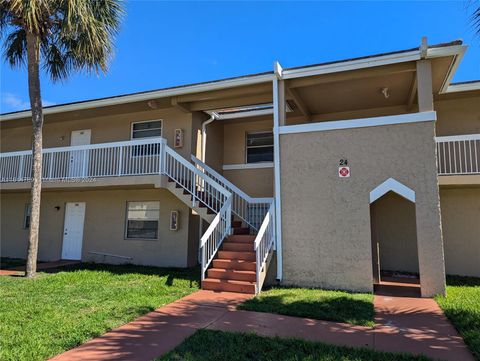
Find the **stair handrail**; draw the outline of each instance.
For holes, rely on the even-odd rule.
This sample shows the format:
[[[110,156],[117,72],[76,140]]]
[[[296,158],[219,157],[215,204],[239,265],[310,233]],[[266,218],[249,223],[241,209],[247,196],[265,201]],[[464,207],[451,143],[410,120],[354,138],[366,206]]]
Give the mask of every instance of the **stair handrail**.
[[[218,213],[226,201],[232,195],[229,191],[202,172],[178,153],[167,145],[164,146],[165,152],[162,163],[162,173],[174,181],[180,186],[189,192],[192,196],[194,201],[198,201],[203,203],[214,212]]]
[[[275,242],[275,202],[272,201],[259,230],[254,242],[254,250],[256,254],[256,293],[260,292],[266,276],[266,271],[267,261],[269,256],[273,249]],[[263,275],[261,273],[264,269],[265,271]]]
[[[230,234],[231,226],[231,215],[232,195],[229,195],[222,207],[200,240],[201,264],[201,280],[204,281],[206,271],[225,238]]]
[[[220,174],[193,155],[191,155],[192,161],[208,176],[232,193],[232,212],[236,215],[255,231],[259,230],[262,221],[273,198],[255,198],[251,197],[235,185]]]

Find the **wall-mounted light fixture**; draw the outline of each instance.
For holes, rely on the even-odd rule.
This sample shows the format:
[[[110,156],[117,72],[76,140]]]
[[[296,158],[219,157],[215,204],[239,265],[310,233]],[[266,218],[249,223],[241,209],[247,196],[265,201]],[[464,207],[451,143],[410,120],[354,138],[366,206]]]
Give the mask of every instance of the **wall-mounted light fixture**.
[[[57,211],[58,211],[62,208],[60,206],[56,206],[53,208]]]
[[[386,99],[388,99],[390,95],[389,92],[389,88],[387,87],[383,87],[381,91],[385,98]]]

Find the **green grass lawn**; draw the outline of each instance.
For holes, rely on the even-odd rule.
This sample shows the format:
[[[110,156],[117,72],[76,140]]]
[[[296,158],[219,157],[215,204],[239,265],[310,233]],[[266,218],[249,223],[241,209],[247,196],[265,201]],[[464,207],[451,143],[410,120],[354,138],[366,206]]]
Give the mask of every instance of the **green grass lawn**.
[[[240,309],[252,311],[273,313],[292,316],[334,321],[373,327],[374,325],[374,318],[373,295],[369,294],[350,293],[342,291],[336,291],[316,289],[294,288],[272,288],[272,289],[264,291],[258,296],[245,302],[237,307]]]
[[[447,277],[447,297],[437,297],[436,299],[445,314],[455,326],[478,361],[480,358],[480,278],[458,277]]]
[[[286,339],[263,337],[251,334],[232,333],[208,330],[199,330],[171,352],[157,359],[157,361],[208,361],[212,360],[219,361],[238,361],[242,360],[271,361],[281,360],[286,361],[379,361],[412,361],[429,360],[428,358],[415,356],[378,352],[367,349],[343,347],[294,339]]]
[[[56,272],[40,273],[38,278],[32,280],[21,277],[0,277],[0,361],[13,360],[44,360],[83,343],[88,340],[124,323],[197,290],[199,286],[198,277],[200,273],[198,269],[163,269],[150,267],[128,266],[113,266],[89,264],[84,264],[76,266],[64,267]]]

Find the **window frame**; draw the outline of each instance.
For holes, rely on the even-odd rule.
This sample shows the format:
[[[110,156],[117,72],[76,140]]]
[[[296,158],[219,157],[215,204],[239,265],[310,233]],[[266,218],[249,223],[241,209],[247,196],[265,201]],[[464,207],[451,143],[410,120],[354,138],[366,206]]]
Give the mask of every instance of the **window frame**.
[[[138,121],[132,122],[131,125],[130,139],[131,141],[147,139],[152,138],[161,138],[163,134],[163,119],[151,119],[153,120]],[[149,123],[150,122],[160,122],[160,136],[145,137],[133,138],[134,130],[134,128],[133,130],[135,124],[145,123]],[[135,158],[146,157],[155,156],[159,154],[141,154],[141,152],[142,147],[145,148],[145,145],[135,145],[137,146],[132,146],[130,149],[130,157]],[[140,154],[135,154],[139,152],[140,152]]]
[[[135,140],[152,138],[161,137],[163,136],[163,119],[150,119],[152,120],[137,121],[131,122],[130,140]],[[134,131],[134,125],[137,124],[153,122],[157,122],[159,121],[160,123],[160,134],[159,136],[149,137],[143,137],[135,138],[133,137]]]
[[[23,229],[28,229],[30,228],[31,218],[31,203],[25,203],[24,212],[23,225]],[[29,217],[29,223],[27,227],[26,221],[27,223],[27,217]],[[29,213],[28,211],[29,209]]]
[[[245,132],[245,164],[255,164],[270,163],[274,162],[273,157],[271,161],[270,161],[248,162],[248,152],[249,148],[264,148],[271,147],[272,149],[272,154],[273,156],[274,148],[273,130],[262,130],[258,131],[249,131]],[[271,145],[250,146],[248,144],[248,135],[253,134],[265,134],[263,133],[267,133],[272,135],[272,141],[273,141]]]
[[[160,232],[160,203],[162,203],[158,200],[127,200],[126,203],[125,209],[124,232],[124,240],[133,241],[157,241],[159,240]],[[149,202],[154,202],[158,203],[158,208],[157,233],[157,237],[155,238],[134,238],[128,237],[128,228],[129,214],[128,216],[129,208],[129,203],[146,203]]]

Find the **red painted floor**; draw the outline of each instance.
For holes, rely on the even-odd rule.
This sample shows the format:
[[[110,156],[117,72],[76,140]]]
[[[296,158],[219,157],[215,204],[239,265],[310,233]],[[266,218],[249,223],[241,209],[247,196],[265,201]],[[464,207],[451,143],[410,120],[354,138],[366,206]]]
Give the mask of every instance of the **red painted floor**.
[[[236,332],[253,332],[267,336],[292,337],[354,347],[366,347],[381,351],[421,354],[438,359],[457,361],[474,361],[473,357],[453,327],[445,317],[434,300],[422,298],[375,296],[376,321],[377,326],[373,328],[354,326],[346,324],[247,311],[236,311],[235,306],[252,296],[226,292],[198,291],[131,322],[52,359],[56,361],[123,360],[149,360],[171,350],[196,331],[203,328]]]

